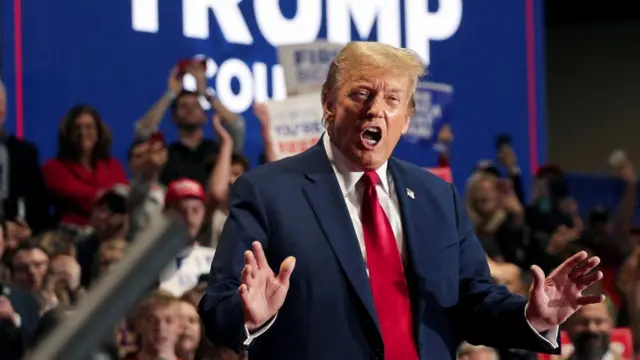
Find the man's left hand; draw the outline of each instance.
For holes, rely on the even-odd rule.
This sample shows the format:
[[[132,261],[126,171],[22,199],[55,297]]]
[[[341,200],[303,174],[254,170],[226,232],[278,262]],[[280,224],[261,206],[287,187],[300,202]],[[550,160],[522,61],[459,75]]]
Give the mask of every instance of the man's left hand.
[[[541,268],[535,265],[531,267],[533,277],[526,314],[526,318],[534,329],[541,333],[549,330],[563,323],[582,306],[597,303],[604,301],[604,295],[582,295],[582,291],[600,280],[603,276],[602,271],[592,271],[600,262],[599,257],[589,257],[585,251],[581,251],[564,262],[546,278]]]

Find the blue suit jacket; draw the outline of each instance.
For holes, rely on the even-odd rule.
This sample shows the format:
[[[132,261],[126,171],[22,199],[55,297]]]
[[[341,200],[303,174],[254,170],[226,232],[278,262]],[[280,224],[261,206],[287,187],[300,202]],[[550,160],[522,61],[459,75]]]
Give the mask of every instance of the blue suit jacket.
[[[320,140],[318,145],[301,154],[254,169],[237,180],[231,191],[229,217],[224,227],[213,262],[208,288],[199,308],[208,338],[218,344],[239,350],[244,339],[243,310],[237,291],[243,266],[243,254],[255,239],[262,243],[271,267],[276,271],[287,256],[294,256],[297,260],[286,300],[273,326],[249,347],[249,359],[336,360],[383,359],[383,346],[369,282],[359,244],[335,175]],[[421,359],[454,359],[457,346],[461,340],[497,347],[527,348],[534,351],[551,352],[552,348],[529,327],[524,316],[525,299],[508,293],[506,288],[492,284],[484,252],[465,213],[465,209],[452,186],[421,168],[392,157],[388,163],[398,195],[409,262],[406,273],[411,293],[416,340]],[[414,193],[413,199],[407,195],[407,188]]]

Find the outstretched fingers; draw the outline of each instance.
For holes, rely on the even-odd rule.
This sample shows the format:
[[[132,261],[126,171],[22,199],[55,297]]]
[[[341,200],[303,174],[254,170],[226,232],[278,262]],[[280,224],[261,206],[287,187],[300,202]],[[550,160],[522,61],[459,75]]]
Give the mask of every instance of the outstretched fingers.
[[[586,251],[580,251],[568,259],[555,269],[549,277],[553,277],[556,275],[562,274],[563,275],[567,275],[586,259],[587,259],[588,255]]]
[[[257,241],[254,241],[252,245],[253,250],[253,254],[255,257],[257,264],[259,270],[268,269],[270,269],[269,266],[266,256],[262,247],[261,243]]]
[[[247,291],[251,290],[252,287],[256,286],[257,278],[258,266],[254,255],[251,251],[247,250],[244,254],[244,261],[245,265],[242,271],[241,276],[241,284],[244,285]]]
[[[578,298],[577,299],[577,304],[581,306],[584,306],[603,302],[605,300],[605,296],[603,295],[588,295],[586,296],[582,296]]]
[[[281,286],[287,288],[289,287],[290,279],[292,273],[295,267],[296,261],[295,257],[289,256],[282,263],[277,278]]]
[[[600,271],[595,271],[581,277],[577,279],[576,280],[575,282],[579,290],[581,291],[589,287],[598,281],[603,278],[603,273]]]
[[[586,274],[588,274],[595,268],[600,264],[600,258],[596,256],[589,258],[584,260],[578,264],[570,271],[568,276],[572,279],[577,280],[581,278]]]

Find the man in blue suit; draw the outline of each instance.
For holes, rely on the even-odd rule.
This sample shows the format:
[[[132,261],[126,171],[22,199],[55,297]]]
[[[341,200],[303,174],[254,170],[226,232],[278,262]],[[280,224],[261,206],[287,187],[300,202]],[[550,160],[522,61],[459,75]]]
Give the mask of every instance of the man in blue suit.
[[[213,261],[208,289],[199,307],[208,337],[215,343],[235,349],[248,348],[250,360],[285,360],[384,359],[388,360],[453,359],[460,340],[496,347],[523,348],[535,351],[559,353],[558,326],[582,305],[603,301],[603,296],[583,296],[581,291],[603,277],[599,271],[593,271],[600,260],[579,252],[546,278],[540,267],[533,267],[534,280],[529,301],[491,282],[484,252],[465,213],[465,209],[453,187],[420,168],[390,156],[399,139],[407,129],[415,107],[414,95],[417,81],[424,73],[424,65],[413,52],[378,43],[356,41],[345,46],[332,64],[321,94],[326,132],[316,146],[301,154],[258,168],[235,181],[230,198],[230,212]]]

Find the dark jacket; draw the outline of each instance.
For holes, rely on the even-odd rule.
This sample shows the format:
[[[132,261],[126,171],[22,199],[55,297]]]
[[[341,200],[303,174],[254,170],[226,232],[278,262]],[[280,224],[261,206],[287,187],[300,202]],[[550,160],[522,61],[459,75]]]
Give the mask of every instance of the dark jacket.
[[[4,218],[12,220],[17,217],[19,210],[19,200],[22,199],[25,211],[25,219],[35,234],[55,226],[50,211],[50,197],[43,181],[43,176],[40,165],[38,150],[34,144],[28,141],[19,139],[11,135],[3,139],[7,149],[9,161],[9,195],[3,204]]]
[[[34,333],[39,319],[39,308],[36,298],[28,292],[7,284],[0,283],[0,294],[7,297],[15,311],[20,317],[20,323],[18,327],[11,320],[0,320],[0,358],[8,360],[21,359],[23,355],[27,345]]]

